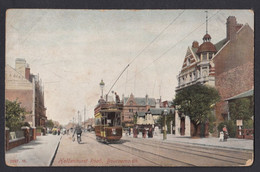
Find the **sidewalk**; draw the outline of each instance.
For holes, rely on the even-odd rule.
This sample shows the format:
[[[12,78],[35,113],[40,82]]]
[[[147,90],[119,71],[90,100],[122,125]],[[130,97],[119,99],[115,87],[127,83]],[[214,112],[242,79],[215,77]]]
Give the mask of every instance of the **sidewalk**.
[[[197,145],[208,146],[217,147],[234,149],[245,150],[253,150],[254,144],[253,145],[254,140],[243,139],[229,138],[226,142],[222,142],[218,140],[220,139],[215,137],[201,138],[196,138],[186,137],[171,135],[168,134],[167,136],[167,140],[165,140],[165,142],[169,142],[184,143]],[[156,136],[154,136],[154,139],[157,139],[162,140],[163,136],[161,133],[160,135]]]
[[[254,148],[254,140],[243,139],[229,138],[228,139],[228,140],[224,142],[221,142],[220,143],[219,138],[214,137],[202,138],[195,138],[180,136],[178,136],[167,134],[167,139],[165,140],[163,140],[163,134],[158,134],[157,136],[155,135],[154,134],[153,138],[144,138],[147,139],[151,139],[160,140],[165,142],[176,143],[181,143],[197,145],[213,147],[227,148],[232,149],[244,150],[248,150],[252,151]],[[140,134],[137,138],[142,139]],[[132,138],[134,136],[132,135],[131,135]],[[129,136],[125,136],[125,137],[129,137]]]
[[[27,144],[24,144],[10,150],[6,152],[5,157],[6,165],[9,166],[49,166],[51,162],[61,138],[61,136],[54,135],[50,134],[49,134],[45,136],[37,136],[37,139],[32,141]]]

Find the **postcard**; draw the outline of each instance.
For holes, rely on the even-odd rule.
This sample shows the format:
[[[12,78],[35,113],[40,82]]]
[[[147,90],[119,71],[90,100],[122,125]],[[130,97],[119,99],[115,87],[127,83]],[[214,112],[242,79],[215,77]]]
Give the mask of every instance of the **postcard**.
[[[221,10],[217,9],[203,10],[173,9],[163,10],[138,10],[28,9],[7,9],[6,14],[5,96],[5,161],[7,166],[16,167],[30,167],[87,166],[98,167],[102,166],[145,167],[163,166],[170,167],[230,167],[251,166],[254,161],[254,11],[246,9]]]

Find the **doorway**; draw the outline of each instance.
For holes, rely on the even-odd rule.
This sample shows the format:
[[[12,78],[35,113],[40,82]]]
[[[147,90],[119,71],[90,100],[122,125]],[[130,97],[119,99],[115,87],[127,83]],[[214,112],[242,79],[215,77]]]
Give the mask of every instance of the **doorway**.
[[[181,121],[180,134],[183,135],[185,135],[185,117],[184,119],[182,116]]]

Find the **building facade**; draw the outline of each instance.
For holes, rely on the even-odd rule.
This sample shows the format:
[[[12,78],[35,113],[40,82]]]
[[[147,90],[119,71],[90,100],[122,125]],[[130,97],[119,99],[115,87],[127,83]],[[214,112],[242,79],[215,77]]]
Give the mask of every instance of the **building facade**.
[[[156,103],[156,102],[155,98],[149,98],[147,94],[145,97],[134,97],[134,95],[132,94],[128,97],[126,97],[122,96],[123,106],[122,119],[122,123],[124,123],[126,127],[127,126],[133,126],[134,122],[134,116],[136,112],[146,112],[149,108],[154,107],[155,107]]]
[[[226,99],[247,91],[253,89],[254,81],[254,41],[254,35],[253,31],[248,24],[243,25],[237,23],[236,19],[233,15],[227,18],[226,29],[226,37],[217,43],[212,45],[211,41],[211,37],[207,32],[203,38],[203,42],[200,46],[197,40],[193,42],[191,47],[188,47],[181,70],[178,76],[178,85],[175,89],[176,93],[186,87],[196,84],[203,84],[213,86],[219,91],[222,100],[216,104],[214,113],[217,120],[217,124],[226,119],[228,119],[228,103]],[[192,128],[189,117],[182,114],[177,113],[175,117],[176,132],[178,130],[180,135],[190,135]]]
[[[25,122],[29,122],[30,126],[35,127],[40,126],[45,127],[45,123],[47,119],[46,114],[46,108],[44,105],[44,93],[42,85],[38,75],[31,75],[29,66],[24,59],[17,58],[15,62],[15,69],[8,65],[6,65],[5,74],[5,98],[11,101],[17,100],[21,102],[21,106],[25,108],[26,112],[25,118]]]

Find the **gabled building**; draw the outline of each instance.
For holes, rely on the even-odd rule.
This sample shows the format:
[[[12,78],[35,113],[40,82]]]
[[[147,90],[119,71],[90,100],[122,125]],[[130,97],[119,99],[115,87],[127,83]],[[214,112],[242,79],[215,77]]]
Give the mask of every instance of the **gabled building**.
[[[203,42],[200,46],[197,40],[193,42],[191,47],[188,47],[181,70],[178,76],[178,85],[175,89],[176,93],[186,87],[196,84],[204,84],[217,87],[215,88],[220,92],[221,100],[215,107],[215,115],[218,123],[228,118],[229,113],[228,110],[228,104],[227,99],[253,89],[254,83],[254,33],[248,24],[243,25],[237,23],[236,19],[233,15],[227,18],[226,29],[226,37],[217,43],[215,44],[211,43],[211,36],[206,32],[203,38]],[[189,117],[184,114],[178,114],[175,118],[177,135],[190,135],[192,128]],[[204,134],[207,135],[207,130],[204,125]]]
[[[126,97],[122,96],[123,109],[122,116],[122,123],[124,123],[126,127],[131,126],[133,126],[133,122],[135,113],[138,112],[145,112],[151,107],[155,107],[156,103],[156,102],[155,98],[149,98],[147,94],[145,97],[134,97],[134,95],[132,94],[128,97]]]

